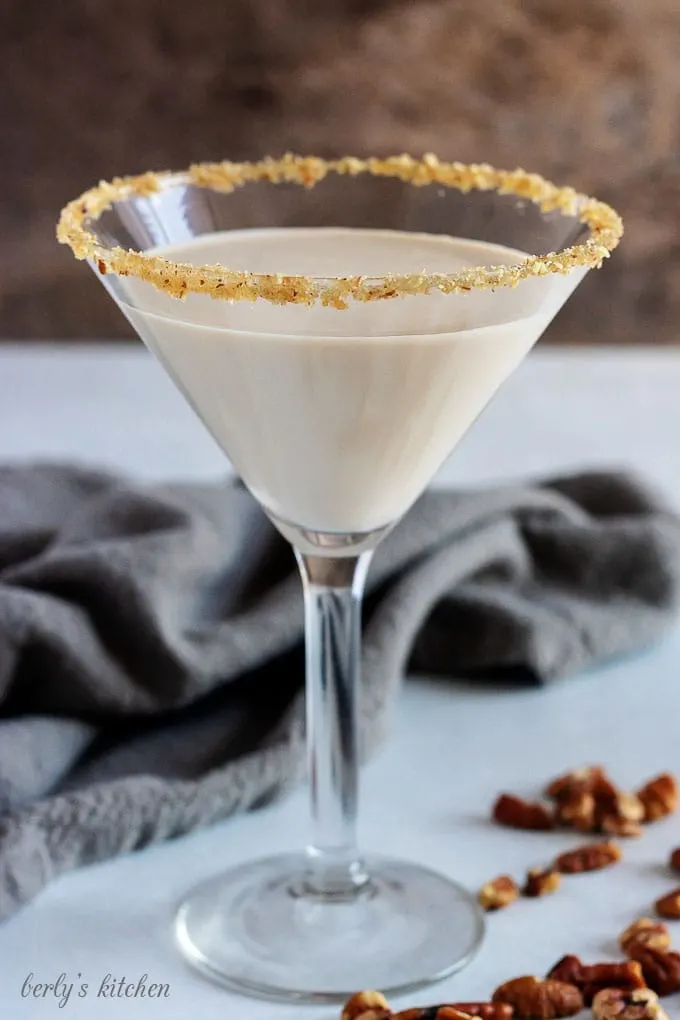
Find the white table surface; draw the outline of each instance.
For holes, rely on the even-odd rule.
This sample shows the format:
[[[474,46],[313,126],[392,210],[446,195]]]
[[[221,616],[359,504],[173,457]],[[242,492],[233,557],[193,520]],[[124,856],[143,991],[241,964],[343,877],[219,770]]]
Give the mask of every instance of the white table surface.
[[[499,692],[460,684],[408,683],[395,713],[391,742],[364,772],[361,835],[364,846],[421,861],[455,877],[473,889],[498,872],[522,874],[526,867],[549,860],[571,837],[515,833],[490,826],[487,809],[502,787],[532,796],[547,777],[581,762],[606,762],[621,783],[632,785],[662,769],[680,770],[680,627],[659,646],[634,658],[541,690]],[[190,972],[179,959],[168,931],[173,903],[193,882],[263,852],[300,847],[305,835],[306,807],[302,791],[281,804],[166,845],[61,878],[35,902],[0,928],[0,1020],[33,1020],[50,1017],[188,1020],[292,1020],[301,1016],[321,1020],[337,1016],[335,1008],[277,1006],[231,995]],[[587,466],[630,465],[640,470],[680,506],[680,351],[575,352],[546,350],[529,357],[440,474],[441,484],[473,482]],[[214,477],[224,470],[223,458],[143,349],[28,347],[0,347],[0,459],[65,458],[113,466],[147,478]],[[524,901],[490,919],[487,939],[477,959],[458,976],[409,1000],[409,1004],[486,997],[501,980],[523,973],[540,973],[567,951],[595,961],[615,952],[615,935],[673,882],[663,865],[670,847],[680,843],[680,816],[651,827],[642,840],[627,842],[625,862],[608,872],[575,878],[548,901]],[[108,973],[135,981],[143,974],[170,985],[169,999],[97,999],[96,989]],[[63,971],[70,982],[88,981],[90,994],[59,1009],[56,1001],[21,998],[21,986],[30,972],[41,982],[54,981]]]

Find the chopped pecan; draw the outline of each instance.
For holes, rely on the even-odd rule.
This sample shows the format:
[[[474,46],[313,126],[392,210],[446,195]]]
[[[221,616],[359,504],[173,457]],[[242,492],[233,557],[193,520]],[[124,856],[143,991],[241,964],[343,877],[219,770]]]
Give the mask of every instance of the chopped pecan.
[[[596,825],[596,801],[593,794],[585,790],[577,790],[558,800],[556,807],[556,818],[560,824],[577,829],[582,832],[588,832],[593,831]]]
[[[676,919],[680,918],[680,888],[676,888],[657,900],[655,904],[655,909],[657,914],[662,917],[670,919]]]
[[[645,808],[639,797],[635,794],[622,791],[617,791],[613,796],[605,795],[598,798],[596,808],[596,823],[599,830],[608,834],[627,837],[642,835],[640,824],[645,818]]]
[[[509,1004],[501,1002],[463,1002],[451,1004],[455,1008],[474,1017],[478,1017],[482,1020],[512,1020],[514,1012],[513,1007]]]
[[[587,766],[569,772],[554,779],[545,790],[547,796],[558,801],[571,796],[575,793],[585,792],[590,793],[597,797],[605,795],[613,795],[618,791],[602,766]]]
[[[514,880],[509,875],[502,875],[486,883],[481,889],[478,895],[479,904],[487,912],[504,908],[519,897],[519,889]]]
[[[672,851],[669,860],[669,864],[672,870],[680,873],[680,846]]]
[[[618,845],[610,841],[602,842],[583,845],[560,855],[555,862],[555,868],[564,874],[573,874],[601,869],[615,863],[621,859],[622,851]]]
[[[534,976],[524,976],[508,981],[497,988],[492,997],[494,1002],[504,1002],[514,1007],[514,1014],[517,1020],[554,1020],[576,1014],[583,1008],[583,998],[578,988],[571,984],[553,980],[542,980]]]
[[[645,808],[640,798],[637,794],[629,792],[619,791],[613,799],[612,805],[612,813],[623,820],[634,822],[642,822],[645,816]]]
[[[591,965],[583,964],[577,956],[569,955],[562,958],[548,973],[547,978],[575,985],[581,991],[585,1003],[589,1004],[601,988],[616,987],[629,990],[645,986],[642,969],[638,962],[631,960],[624,963],[602,963]]]
[[[561,876],[559,872],[553,869],[530,869],[527,874],[526,882],[522,890],[522,894],[527,897],[538,897],[550,894],[556,891],[561,882]]]
[[[611,835],[626,837],[642,835],[639,823],[644,819],[645,809],[639,797],[635,794],[619,790],[613,783],[603,768],[599,766],[590,766],[559,777],[549,785],[546,792],[556,801],[556,817],[560,823],[584,832],[596,831]]]
[[[551,968],[547,975],[547,979],[553,979],[576,985],[578,987],[584,983],[582,979],[582,974],[584,966],[578,956],[569,954],[563,957]]]
[[[621,818],[614,815],[607,815],[602,818],[599,827],[600,831],[604,834],[614,836],[621,838],[636,838],[641,836],[643,832],[642,826],[639,823]]]
[[[634,942],[629,949],[630,956],[641,964],[643,975],[648,986],[661,996],[669,995],[680,990],[680,953],[660,951]]]
[[[342,1008],[341,1020],[378,1020],[385,1020],[392,1015],[388,1001],[381,992],[366,989],[355,994],[348,999]]]
[[[529,802],[510,794],[501,794],[494,805],[493,812],[493,817],[496,822],[502,825],[514,828],[540,831],[554,828],[554,818],[548,809],[542,804]]]
[[[639,797],[643,804],[645,811],[645,821],[650,822],[660,819],[675,812],[678,808],[679,796],[678,785],[674,776],[669,773],[664,773],[649,781],[638,793]]]
[[[670,950],[671,938],[668,927],[664,924],[651,918],[641,917],[634,922],[619,936],[619,943],[623,951],[628,955],[633,944],[637,944],[662,951]]]
[[[602,963],[585,967],[583,976],[586,984],[581,988],[585,1003],[591,1003],[598,991],[606,987],[615,987],[625,990],[633,990],[644,987],[646,985],[641,966],[638,961],[630,960],[623,963]]]
[[[658,996],[650,989],[646,988],[627,991],[616,988],[608,988],[600,991],[595,997],[592,1004],[592,1008],[595,1020],[668,1020],[668,1016],[658,1000]]]

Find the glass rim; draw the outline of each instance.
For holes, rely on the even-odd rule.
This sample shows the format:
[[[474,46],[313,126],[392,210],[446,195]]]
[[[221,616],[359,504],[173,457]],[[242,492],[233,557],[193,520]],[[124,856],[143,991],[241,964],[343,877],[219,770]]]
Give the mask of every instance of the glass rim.
[[[520,281],[556,273],[564,275],[577,268],[599,268],[620,242],[624,226],[617,212],[605,203],[520,168],[508,172],[488,165],[441,161],[431,152],[418,159],[408,155],[362,158],[347,156],[333,160],[289,154],[277,159],[269,157],[253,162],[197,163],[182,171],[165,171],[115,178],[89,189],[62,209],[57,228],[57,241],[70,247],[78,260],[90,259],[102,275],[134,276],[181,300],[191,293],[232,301],[254,301],[260,298],[276,304],[319,304],[340,309],[347,308],[350,300],[365,302],[438,291],[447,294],[516,286]],[[151,253],[101,244],[89,226],[117,202],[153,196],[175,186],[190,185],[228,194],[241,186],[260,182],[295,183],[310,189],[331,174],[355,177],[361,174],[397,179],[416,188],[433,184],[467,193],[471,191],[494,192],[532,202],[543,213],[555,212],[578,220],[591,231],[584,241],[544,255],[529,255],[512,265],[473,266],[453,273],[432,272],[386,275],[375,278],[363,276],[322,277],[305,275],[263,274],[231,269],[220,264],[192,265]]]

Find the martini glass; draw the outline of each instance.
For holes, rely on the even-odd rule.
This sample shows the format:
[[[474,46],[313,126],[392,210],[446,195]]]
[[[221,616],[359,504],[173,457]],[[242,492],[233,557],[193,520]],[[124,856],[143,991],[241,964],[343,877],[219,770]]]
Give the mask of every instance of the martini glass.
[[[62,211],[58,237],[89,263],[120,308],[164,366],[278,529],[293,545],[303,579],[306,624],[308,773],[311,793],[311,832],[306,850],[250,862],[204,882],[180,906],[174,929],[182,952],[203,973],[243,992],[286,1000],[340,1000],[360,987],[404,991],[450,975],[474,957],[483,936],[483,921],[473,897],[453,880],[419,865],[358,851],[356,837],[361,687],[359,674],[361,598],[370,559],[378,542],[407,511],[499,386],[526,354],[588,270],[601,264],[618,242],[623,227],[610,207],[524,172],[439,162],[435,157],[325,160],[288,156],[249,164],[202,164],[184,171],[119,179],[86,192]]]

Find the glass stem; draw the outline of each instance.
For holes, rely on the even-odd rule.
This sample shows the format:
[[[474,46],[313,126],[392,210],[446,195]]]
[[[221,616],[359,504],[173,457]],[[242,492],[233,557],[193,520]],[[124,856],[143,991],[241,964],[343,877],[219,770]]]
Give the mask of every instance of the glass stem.
[[[358,740],[358,707],[360,679],[361,608],[365,580],[372,553],[343,557],[310,555],[296,552],[303,582],[305,605],[308,774],[311,794],[312,838],[307,850],[309,869],[306,892],[334,899],[352,898],[367,884],[368,878],[358,854],[356,843],[359,759]]]

